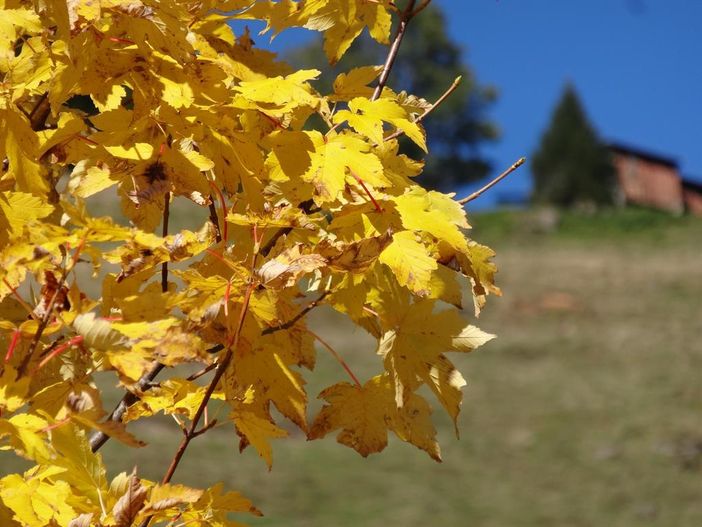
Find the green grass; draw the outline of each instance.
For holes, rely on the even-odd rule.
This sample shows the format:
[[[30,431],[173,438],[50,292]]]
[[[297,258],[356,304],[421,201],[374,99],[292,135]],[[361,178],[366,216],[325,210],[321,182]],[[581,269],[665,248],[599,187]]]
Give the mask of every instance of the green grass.
[[[270,473],[251,448],[239,455],[235,430],[225,426],[195,440],[174,481],[195,485],[209,485],[220,480],[253,499],[267,516],[260,519],[239,518],[255,526],[409,527],[431,525],[487,527],[635,526],[696,527],[702,524],[702,338],[702,267],[701,256],[702,221],[685,218],[662,218],[644,211],[626,211],[620,217],[563,215],[559,229],[547,236],[527,227],[522,213],[492,213],[474,217],[476,238],[495,247],[503,298],[492,298],[477,324],[500,337],[475,353],[455,359],[468,381],[457,441],[448,418],[437,408],[435,414],[444,461],[440,465],[409,445],[393,440],[384,453],[364,459],[330,438],[308,443],[300,433],[274,443],[274,466]],[[152,443],[142,450],[129,450],[112,441],[102,450],[113,473],[138,463],[141,474],[157,480],[162,475],[180,437],[175,424],[166,420],[154,425],[129,426],[136,434]],[[341,318],[322,310],[311,319],[313,327],[341,353],[360,377],[369,375],[381,366],[372,341],[360,330],[353,331]],[[307,387],[312,399],[322,386],[345,377],[338,365],[320,349],[319,364]]]
[[[701,232],[702,226],[702,219],[687,215],[677,216],[660,211],[643,208],[630,207],[623,209],[605,209],[593,212],[549,209],[536,209],[522,210],[500,209],[469,216],[477,236],[484,243],[498,243],[504,241],[515,243],[536,243],[541,239],[555,237],[565,241],[573,241],[579,244],[597,242],[607,243],[680,242],[682,237]]]

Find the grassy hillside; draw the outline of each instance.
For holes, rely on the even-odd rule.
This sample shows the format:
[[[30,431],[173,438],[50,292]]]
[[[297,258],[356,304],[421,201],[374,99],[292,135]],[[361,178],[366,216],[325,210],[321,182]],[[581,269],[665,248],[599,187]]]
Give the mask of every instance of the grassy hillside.
[[[438,464],[410,446],[395,440],[384,453],[364,459],[330,439],[309,443],[300,435],[275,443],[273,472],[250,449],[239,455],[234,431],[226,426],[196,440],[175,478],[179,482],[204,485],[219,480],[251,497],[267,516],[247,523],[263,526],[310,527],[469,525],[474,527],[623,526],[697,527],[702,524],[702,323],[702,221],[664,217],[642,211],[627,212],[601,216],[566,215],[549,235],[534,227],[529,213],[492,213],[475,217],[476,237],[497,249],[503,298],[492,298],[478,325],[500,336],[480,351],[456,360],[468,381],[458,441],[445,414],[435,411],[445,463]],[[160,478],[180,436],[174,423],[165,421],[162,426],[133,427],[136,434],[153,443],[144,450],[127,450],[111,442],[103,450],[111,466],[127,470],[136,462],[145,477]],[[372,342],[361,332],[354,332],[330,312],[319,312],[313,319],[315,330],[328,339],[361,376],[380,367]],[[319,367],[308,388],[313,397],[322,384],[345,377],[339,366],[320,349]]]

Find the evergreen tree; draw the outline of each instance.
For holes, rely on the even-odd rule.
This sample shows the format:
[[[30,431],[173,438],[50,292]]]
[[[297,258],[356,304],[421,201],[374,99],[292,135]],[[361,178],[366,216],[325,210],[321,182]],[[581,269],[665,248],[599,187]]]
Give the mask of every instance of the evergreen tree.
[[[598,137],[593,127],[589,122],[573,86],[568,84],[554,112],[550,125],[542,137],[539,147],[532,157],[532,171],[534,179],[533,201],[567,207],[578,203],[589,202],[602,205],[611,204],[614,197],[614,171],[608,150]]]
[[[431,156],[427,157],[425,170],[418,180],[422,185],[446,191],[453,190],[462,184],[485,177],[491,168],[479,150],[480,144],[498,138],[497,126],[487,118],[486,111],[496,99],[496,88],[479,84],[474,74],[463,62],[462,49],[447,36],[445,16],[437,6],[430,5],[409,25],[402,49],[395,62],[389,83],[404,86],[409,93],[416,94],[431,102],[439,98],[458,76],[462,76],[461,85],[422,123],[426,130]],[[339,63],[326,68],[316,85],[322,90],[329,90],[337,74],[362,65],[382,64],[387,54],[387,48],[378,44],[366,35],[357,40]],[[290,52],[290,61],[298,67],[318,66],[323,60],[321,46],[315,43]],[[415,159],[423,158],[423,152],[408,140],[402,139],[402,151]]]

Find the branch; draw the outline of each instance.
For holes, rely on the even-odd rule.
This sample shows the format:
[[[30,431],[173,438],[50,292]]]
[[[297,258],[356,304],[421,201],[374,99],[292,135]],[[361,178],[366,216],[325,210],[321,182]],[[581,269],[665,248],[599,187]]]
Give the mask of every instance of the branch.
[[[209,211],[210,215],[209,216],[210,221],[213,225],[215,230],[215,239],[217,243],[222,242],[222,237],[216,207],[214,201],[213,196],[210,196]]]
[[[162,237],[165,238],[168,234],[169,215],[170,203],[170,192],[166,192],[164,199],[163,224],[162,233]],[[162,292],[166,293],[168,290],[168,262],[166,261],[162,263],[161,276],[161,280]]]
[[[462,77],[458,76],[444,93],[430,106],[419,116],[414,121],[414,123],[420,123],[424,119],[447,99],[449,95],[451,95],[461,83]],[[384,141],[389,141],[405,134],[404,130],[397,130],[397,131],[384,138]]]
[[[50,113],[50,103],[48,99],[48,93],[43,93],[40,97],[37,103],[28,116],[32,130],[38,131],[44,128],[47,119]]]
[[[150,389],[153,380],[165,366],[160,363],[155,363],[150,370],[143,375],[136,384],[134,391],[127,391],[107,419],[108,421],[121,422],[123,416],[127,409],[139,400],[138,392],[142,392]],[[111,437],[103,432],[95,432],[90,439],[90,445],[93,453],[100,449]]]
[[[242,328],[248,309],[249,303],[254,287],[253,283],[250,283],[247,289],[242,306],[237,326],[234,335],[228,344],[225,355],[219,364],[213,378],[208,386],[207,390],[193,418],[190,426],[173,458],[167,471],[162,480],[162,484],[169,483],[190,441],[202,432],[197,430],[197,426],[216,387],[227,368],[233,356],[233,350],[237,348]],[[141,524],[144,527],[148,524],[150,518]]]
[[[266,257],[281,237],[290,233],[293,229],[293,227],[284,227],[277,230],[268,242],[260,248],[259,253]],[[304,213],[308,215],[319,211],[319,208],[313,208],[314,203],[312,199],[309,199],[299,204],[298,206]]]
[[[501,174],[477,191],[462,199],[457,201],[459,204],[464,205],[476,199],[486,191],[488,190],[512,173],[524,163],[526,159],[523,157],[518,160],[511,166]]]
[[[412,13],[411,17],[413,18],[423,10],[430,4],[431,0],[423,0],[423,1]]]
[[[374,101],[379,98],[386,83],[398,53],[400,45],[405,34],[407,26],[413,15],[413,11],[416,0],[408,0],[407,4],[401,15],[397,31],[394,38],[383,67],[378,83],[370,100]]]
[[[321,301],[331,292],[329,291],[324,291],[317,299],[311,302],[296,315],[290,320],[278,326],[266,328],[262,333],[262,335],[268,335],[281,330],[285,330],[290,328],[296,324],[300,320],[308,313],[313,309],[318,306]]]
[[[61,274],[61,277],[57,283],[56,290],[52,296],[47,306],[45,314],[39,322],[38,327],[33,337],[26,355],[19,366],[17,374],[18,379],[23,375],[33,356],[40,342],[42,336],[51,319],[56,302],[64,286],[68,276],[73,270],[78,262],[80,253],[86,241],[84,237],[76,249],[69,265],[65,266]],[[66,258],[68,258],[68,251],[66,251]]]

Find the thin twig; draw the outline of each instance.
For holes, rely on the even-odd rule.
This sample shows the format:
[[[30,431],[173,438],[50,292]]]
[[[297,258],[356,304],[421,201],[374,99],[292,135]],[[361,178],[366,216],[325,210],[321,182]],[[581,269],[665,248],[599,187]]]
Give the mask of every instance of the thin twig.
[[[268,255],[280,238],[292,232],[293,227],[284,227],[277,230],[265,245],[260,248],[259,253],[265,257]],[[299,204],[298,208],[308,215],[321,210],[318,208],[313,208],[314,202],[310,199]]]
[[[150,389],[152,382],[165,366],[160,363],[155,363],[138,381],[134,387],[133,391],[126,392],[115,408],[108,417],[107,421],[121,422],[123,416],[127,409],[139,400],[139,393]],[[99,450],[111,437],[103,432],[95,432],[90,439],[90,444],[92,452]]]
[[[487,184],[480,189],[474,192],[468,196],[462,199],[458,200],[458,204],[464,205],[474,200],[505,178],[513,172],[525,162],[526,158],[522,157],[506,170]]]
[[[413,18],[423,10],[430,4],[431,0],[423,0],[423,1],[412,13],[412,18]]]
[[[61,277],[58,282],[56,289],[49,302],[43,317],[39,322],[37,330],[33,337],[26,355],[18,368],[17,377],[19,379],[23,375],[33,356],[40,342],[42,336],[51,319],[56,302],[64,286],[68,276],[73,270],[78,262],[80,253],[85,243],[84,237],[76,249],[69,265],[65,266],[62,272]]]
[[[323,339],[313,332],[308,330],[309,334],[311,335],[323,345],[341,365],[351,378],[359,389],[363,386],[358,379],[352,371],[348,365],[338,353],[326,342]]]
[[[48,99],[48,93],[43,93],[40,97],[35,106],[30,113],[29,116],[30,123],[32,130],[37,131],[43,129],[51,110],[50,103]]]
[[[319,304],[331,291],[325,291],[316,299],[311,302],[290,320],[278,326],[266,328],[262,333],[262,335],[268,335],[278,331],[285,330],[292,327],[307,314],[312,310],[319,305]]]
[[[217,363],[213,361],[213,363],[190,375],[186,380],[189,381],[193,381],[203,376],[209,372],[217,367]]]
[[[462,77],[458,76],[444,93],[430,106],[419,116],[414,121],[414,123],[420,123],[424,119],[446,100],[461,83]],[[384,141],[389,141],[405,134],[405,130],[398,130],[384,138]]]
[[[213,225],[215,230],[215,239],[217,243],[221,242],[222,238],[217,211],[213,196],[210,196],[209,211],[210,215],[209,217],[210,221]]]
[[[407,4],[401,15],[396,33],[386,59],[376,87],[370,100],[374,101],[379,98],[386,83],[398,53],[400,45],[405,34],[407,26],[413,15],[415,0],[408,0]]]
[[[164,196],[163,225],[162,230],[162,234],[163,238],[167,237],[168,233],[169,220],[170,202],[170,192],[166,192]],[[161,280],[162,292],[166,293],[168,290],[168,262],[164,261],[162,264],[161,275]]]
[[[208,403],[216,387],[227,368],[233,356],[233,352],[238,346],[240,335],[247,312],[251,295],[254,289],[252,282],[247,289],[243,302],[237,326],[234,335],[230,340],[227,350],[215,373],[199,406],[193,418],[189,428],[170,464],[168,469],[162,480],[162,484],[169,483],[190,441],[200,433],[196,429]],[[142,526],[148,525],[148,521],[147,523]]]

